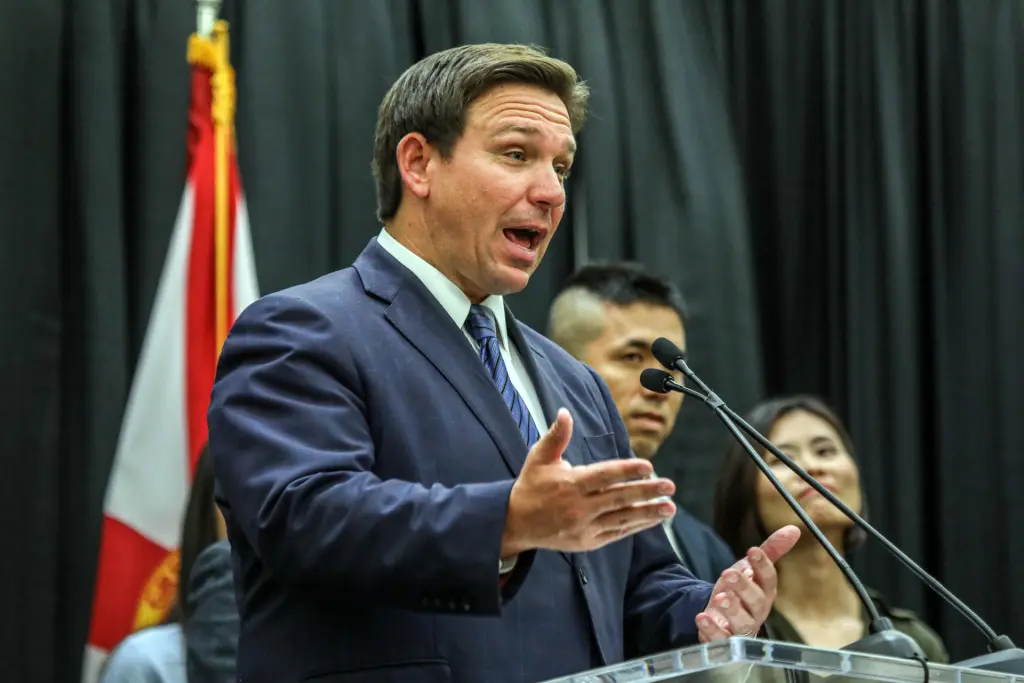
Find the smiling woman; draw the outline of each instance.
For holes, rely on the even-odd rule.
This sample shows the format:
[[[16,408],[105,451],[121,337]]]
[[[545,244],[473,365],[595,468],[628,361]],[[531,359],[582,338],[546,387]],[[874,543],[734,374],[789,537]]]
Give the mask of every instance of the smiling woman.
[[[843,647],[868,635],[868,618],[854,590],[812,534],[803,534],[797,546],[777,564],[778,592],[776,603],[764,626],[767,638],[829,648]],[[809,395],[770,399],[758,405],[744,418],[781,450],[862,517],[866,517],[862,480],[850,435],[838,416],[820,400]],[[803,527],[797,516],[737,442],[731,442],[724,457],[716,491],[714,528],[735,551],[760,542],[776,529],[791,524]],[[779,480],[840,553],[846,556],[862,544],[866,535],[854,523],[768,453],[761,452]],[[942,639],[913,612],[891,606],[877,591],[868,591],[880,613],[891,619],[895,627],[915,640],[931,662],[949,661]]]

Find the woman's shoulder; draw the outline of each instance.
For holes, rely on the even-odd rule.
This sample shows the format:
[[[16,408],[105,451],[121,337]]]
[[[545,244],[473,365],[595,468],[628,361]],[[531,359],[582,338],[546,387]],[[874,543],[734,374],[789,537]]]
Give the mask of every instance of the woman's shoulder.
[[[130,635],[114,648],[104,665],[101,683],[119,683],[133,681],[144,683],[176,683],[186,680],[182,630],[179,624],[167,624],[144,629]]]
[[[912,610],[891,605],[883,596],[876,591],[872,590],[870,595],[880,610],[891,619],[895,628],[915,640],[921,648],[928,661],[944,664],[949,662],[949,656],[943,641],[937,632],[929,626],[925,620]]]

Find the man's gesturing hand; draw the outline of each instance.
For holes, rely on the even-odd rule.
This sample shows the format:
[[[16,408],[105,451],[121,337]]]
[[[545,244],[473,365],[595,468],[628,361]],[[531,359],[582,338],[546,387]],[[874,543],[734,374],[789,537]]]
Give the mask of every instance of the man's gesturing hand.
[[[777,594],[777,573],[774,564],[795,546],[801,535],[797,527],[789,525],[774,532],[760,547],[749,549],[746,556],[724,572],[713,588],[712,597],[704,611],[696,616],[700,642],[704,643],[725,639],[731,636],[756,636],[769,614]]]
[[[566,409],[560,409],[553,425],[531,449],[511,492],[501,555],[505,558],[533,548],[541,548],[573,552],[592,550],[629,535],[653,527],[674,514],[675,506],[670,500],[653,500],[674,493],[674,486],[670,480],[648,478],[652,471],[650,462],[636,458],[620,459],[575,467],[561,459],[572,433],[572,418]]]

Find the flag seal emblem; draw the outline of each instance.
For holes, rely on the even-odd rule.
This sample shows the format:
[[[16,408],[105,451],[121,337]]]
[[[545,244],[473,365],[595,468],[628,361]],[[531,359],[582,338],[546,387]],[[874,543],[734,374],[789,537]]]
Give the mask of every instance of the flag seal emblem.
[[[147,580],[140,593],[133,626],[134,631],[157,625],[163,622],[175,601],[176,593],[176,585],[180,564],[180,554],[178,550],[174,550],[166,555]]]

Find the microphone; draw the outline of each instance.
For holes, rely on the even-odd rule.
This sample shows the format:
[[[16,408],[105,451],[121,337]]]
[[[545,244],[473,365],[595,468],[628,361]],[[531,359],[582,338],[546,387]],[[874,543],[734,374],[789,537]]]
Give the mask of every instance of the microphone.
[[[648,368],[642,371],[640,378],[640,382],[642,386],[650,391],[657,393],[667,393],[671,390],[678,391],[689,395],[699,399],[702,401],[706,401],[708,397],[704,394],[677,383],[668,372],[660,369],[652,368]]]
[[[702,398],[727,425],[735,437],[742,438],[736,429],[737,424],[805,482],[825,498],[871,537],[879,542],[902,563],[976,627],[988,641],[989,654],[977,657],[954,664],[959,667],[1024,675],[1024,650],[1018,648],[1008,636],[999,634],[948,589],[918,565],[901,550],[816,480],[730,408],[688,367],[681,351],[669,340],[660,337],[652,345],[652,351],[660,363],[668,368],[679,370],[702,390],[704,394],[685,387],[674,381],[669,373],[656,369],[645,370],[640,377],[644,387],[656,392],[679,391]],[[767,466],[746,440],[742,439],[744,447],[755,459],[763,473]],[[865,652],[858,645],[880,634],[875,633],[843,649]],[[792,508],[795,503],[787,493],[783,495]],[[877,610],[868,609],[869,614],[874,621]],[[843,571],[849,580],[853,578],[853,572]],[[770,480],[779,489],[773,476],[769,475]],[[888,629],[896,633],[888,619]],[[800,515],[802,509],[793,508]]]
[[[666,371],[648,367],[641,374],[640,381],[644,388],[657,393],[666,393],[670,390],[680,391],[700,398],[711,407],[796,514],[823,547],[854,589],[869,615],[871,634],[847,646],[844,650],[911,659],[924,658],[923,652],[912,638],[896,630],[889,619],[881,616],[863,584],[843,558],[778,479],[764,460],[740,432],[732,418],[723,410],[724,402],[710,391],[706,394],[691,390],[674,381]],[[676,349],[671,343],[659,337],[652,350],[663,340]],[[661,363],[662,357],[655,349],[655,355]]]

